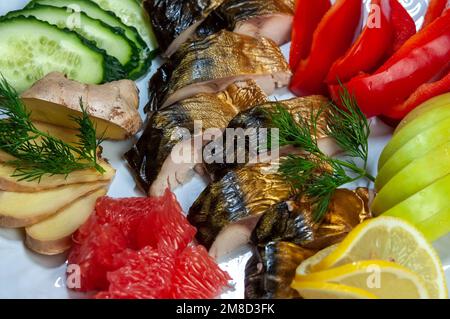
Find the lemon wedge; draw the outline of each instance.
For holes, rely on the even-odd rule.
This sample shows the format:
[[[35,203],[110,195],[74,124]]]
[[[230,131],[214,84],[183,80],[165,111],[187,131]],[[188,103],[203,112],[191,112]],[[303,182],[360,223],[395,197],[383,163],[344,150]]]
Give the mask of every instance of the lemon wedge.
[[[371,260],[381,260],[394,262],[418,274],[424,283],[431,298],[435,299],[439,298],[446,299],[448,294],[442,265],[437,254],[429,242],[425,239],[424,235],[413,226],[407,222],[398,218],[381,216],[365,222],[357,226],[339,245],[339,246],[319,263],[311,267],[314,272],[328,269],[360,261]]]
[[[362,289],[357,288],[334,283],[320,282],[305,282],[294,282],[291,287],[296,290],[297,290],[301,297],[305,299],[377,299],[376,295]]]
[[[429,294],[422,279],[417,274],[406,268],[397,264],[391,262],[376,260],[370,260],[368,261],[362,261],[302,276],[295,276],[295,282],[329,282],[362,289],[367,291],[382,299],[429,299]]]
[[[306,259],[297,267],[296,271],[296,275],[306,275],[312,272],[312,268],[316,266],[318,264],[326,257],[338,247],[338,244],[335,244],[317,252],[316,254]]]

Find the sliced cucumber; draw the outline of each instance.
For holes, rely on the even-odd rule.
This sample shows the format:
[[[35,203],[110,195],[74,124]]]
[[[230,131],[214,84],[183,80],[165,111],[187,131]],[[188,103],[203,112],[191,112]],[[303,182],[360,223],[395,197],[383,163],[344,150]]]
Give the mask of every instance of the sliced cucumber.
[[[0,71],[3,75],[19,93],[23,92],[38,80],[54,70],[64,73],[71,79],[90,84],[96,84],[117,80],[127,76],[118,60],[110,56],[87,40],[83,38],[76,33],[66,29],[61,29],[55,26],[32,17],[19,16],[8,19],[4,18],[0,19]]]
[[[34,0],[25,8],[29,8],[37,4],[49,5],[49,6],[69,8],[73,12],[83,12],[92,18],[100,20],[109,25],[115,28],[123,29],[126,37],[134,43],[139,50],[140,61],[136,69],[130,72],[130,76],[132,79],[136,79],[145,74],[149,67],[154,56],[151,53],[146,43],[142,38],[134,27],[124,24],[113,12],[104,10],[95,3],[89,0]]]
[[[90,0],[96,3],[105,10],[111,11],[115,13],[126,25],[134,26],[138,31],[142,38],[145,40],[151,51],[156,50],[158,47],[156,39],[153,32],[149,17],[145,11],[142,6],[142,2],[135,0]]]
[[[127,72],[134,70],[137,66],[138,62],[138,52],[134,43],[124,36],[122,31],[111,27],[99,20],[94,19],[81,12],[77,13],[71,13],[68,9],[36,4],[32,8],[10,12],[6,16],[6,18],[10,17],[23,16],[27,17],[32,16],[38,19],[57,26],[60,28],[67,28],[76,32],[88,40],[95,42],[98,47],[105,50],[108,54],[116,58],[124,67]]]

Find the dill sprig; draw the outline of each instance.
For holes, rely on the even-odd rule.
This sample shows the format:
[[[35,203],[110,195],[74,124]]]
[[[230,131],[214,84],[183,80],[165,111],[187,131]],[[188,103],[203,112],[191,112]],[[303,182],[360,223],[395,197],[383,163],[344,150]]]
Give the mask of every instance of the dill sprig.
[[[326,213],[334,193],[342,185],[364,178],[374,181],[376,179],[366,171],[368,156],[368,140],[370,133],[370,124],[359,108],[354,98],[344,88],[341,98],[343,109],[331,103],[325,108],[312,111],[309,119],[302,118],[296,119],[281,105],[270,111],[269,115],[274,126],[279,129],[279,146],[293,145],[302,149],[309,154],[305,156],[291,155],[283,159],[280,166],[280,173],[288,179],[295,189],[306,196],[312,201],[314,210],[313,214],[316,221],[320,221]],[[328,136],[332,137],[348,157],[362,159],[364,163],[364,168],[360,168],[353,160],[342,160],[333,158],[323,153],[318,145],[317,136],[319,119],[323,116],[327,118],[327,127],[324,131]],[[355,176],[349,176],[348,170]]]
[[[0,80],[0,133],[0,149],[16,158],[6,163],[16,168],[13,176],[22,181],[40,181],[44,175],[67,175],[75,171],[93,168],[102,173],[106,172],[97,161],[97,150],[102,140],[96,140],[96,129],[84,107],[80,99],[82,114],[79,118],[72,118],[77,124],[79,128],[79,142],[75,144],[70,144],[37,129],[31,120],[31,114],[26,108],[15,89],[9,85],[5,78],[1,75]]]
[[[355,158],[361,158],[364,162],[364,170],[367,166],[368,156],[368,140],[370,133],[370,124],[369,122],[358,106],[355,97],[354,99],[345,87],[340,94],[341,102],[345,109],[340,108],[331,102],[330,107],[331,109],[327,117],[328,125],[326,132],[327,135],[333,138],[343,151],[349,156]]]

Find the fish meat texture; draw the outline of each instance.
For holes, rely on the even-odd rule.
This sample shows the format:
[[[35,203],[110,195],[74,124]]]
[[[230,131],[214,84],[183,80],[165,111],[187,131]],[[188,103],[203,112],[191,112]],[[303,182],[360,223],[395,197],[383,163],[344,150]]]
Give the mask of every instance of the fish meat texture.
[[[333,195],[327,212],[321,221],[317,222],[313,215],[313,207],[311,201],[304,196],[298,196],[295,200],[286,201],[277,205],[265,212],[259,220],[251,236],[251,240],[252,244],[263,247],[268,243],[274,241],[288,241],[303,247],[311,249],[320,250],[339,242],[355,227],[367,219],[372,217],[368,206],[369,205],[368,188],[359,188],[355,190],[341,189],[337,189]]]
[[[300,263],[313,255],[315,251],[309,250],[289,242],[278,241],[280,242],[271,242],[263,247],[254,247],[253,251],[253,255],[246,264],[245,275],[245,299],[287,299],[300,298],[297,292],[293,289],[290,286],[295,276],[296,269]]]
[[[221,91],[231,84],[238,81],[253,80],[262,88],[267,95],[271,95],[275,89],[285,86],[289,83],[292,74],[286,61],[279,47],[271,40],[264,38],[255,38],[223,30],[204,39],[185,44],[175,53],[172,60],[163,65],[150,81],[149,90],[149,102],[146,108],[146,112],[158,110],[200,93],[216,93]]]
[[[217,179],[222,177],[228,171],[245,165],[255,159],[261,160],[250,146],[263,143],[264,139],[260,136],[261,129],[273,128],[274,126],[270,118],[270,112],[274,111],[277,107],[284,107],[298,123],[302,119],[305,123],[310,123],[311,116],[319,114],[317,122],[317,131],[310,134],[316,134],[318,141],[319,148],[327,155],[332,156],[338,154],[340,149],[332,138],[328,137],[326,133],[327,123],[327,108],[330,102],[325,96],[309,96],[274,102],[268,102],[254,107],[239,114],[229,123],[228,128],[236,129],[240,128],[244,130],[253,129],[257,130],[257,134],[249,134],[248,141],[244,147],[233,147],[240,144],[242,137],[237,135],[233,136],[233,142],[227,141],[227,135],[225,134],[204,147],[209,150],[205,153],[210,155],[206,157],[204,165],[206,170],[212,179]],[[279,155],[282,156],[297,153],[301,154],[302,150],[287,146],[280,148]],[[243,157],[246,161],[237,161]]]
[[[224,129],[236,114],[253,106],[264,102],[268,98],[261,89],[252,80],[231,84],[226,90],[216,94],[200,94],[184,100],[151,115],[149,119],[145,130],[137,143],[125,156],[130,166],[133,170],[140,186],[151,196],[161,196],[167,188],[174,189],[190,180],[193,175],[197,163],[202,161],[203,138],[202,134],[205,129],[211,128]],[[200,132],[195,132],[195,121],[201,121],[202,126]],[[173,160],[180,156],[187,155],[180,161]]]
[[[224,256],[238,248],[249,243],[262,247],[272,241],[284,241],[291,242],[305,248],[319,250],[339,242],[356,226],[363,221],[372,217],[368,206],[369,202],[368,191],[365,187],[356,190],[338,189],[333,196],[328,210],[324,218],[319,223],[315,220],[310,200],[300,195],[278,203],[269,208],[262,214],[256,218],[241,221],[229,226],[218,235],[210,249],[210,255],[216,258]]]
[[[146,0],[143,4],[150,17],[152,24],[154,33],[157,39],[164,56],[169,57],[185,42],[192,37],[198,27],[208,16],[212,12],[224,2],[224,0]]]
[[[238,33],[255,37],[265,37],[271,39],[278,45],[282,45],[290,41],[294,11],[290,3],[282,0],[229,0],[223,2],[198,28],[196,34],[200,37],[212,34],[224,29]]]
[[[256,219],[268,209],[280,202],[288,199],[294,195],[294,190],[291,185],[278,171],[279,165],[275,163],[259,163],[228,172],[223,178],[210,184],[202,193],[189,210],[188,219],[192,225],[196,227],[198,231],[196,237],[197,241],[208,249],[212,248],[214,243],[223,243],[222,238],[228,238],[227,233],[233,233],[234,226],[238,228],[245,227],[245,223],[256,224]],[[214,249],[209,253],[214,257]],[[217,249],[221,251],[222,247]]]
[[[297,292],[289,287],[295,276],[296,268],[307,258],[326,248],[330,247],[342,241],[347,234],[355,227],[372,216],[368,208],[369,198],[369,192],[367,188],[359,188],[353,191],[346,189],[338,189],[335,193],[330,204],[329,210],[321,222],[313,222],[311,202],[304,198],[283,202],[268,210],[260,219],[251,237],[253,248],[253,255],[247,263],[245,274],[245,296],[249,299],[274,298],[299,298]]]

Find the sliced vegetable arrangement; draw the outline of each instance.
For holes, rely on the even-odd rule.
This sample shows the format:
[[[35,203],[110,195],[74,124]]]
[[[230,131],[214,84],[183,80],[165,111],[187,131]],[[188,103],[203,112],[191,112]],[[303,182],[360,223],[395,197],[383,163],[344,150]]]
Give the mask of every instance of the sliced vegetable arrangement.
[[[290,87],[291,91],[298,95],[317,94],[327,92],[325,85],[335,101],[339,103],[340,82],[344,83],[344,87],[355,97],[362,111],[369,117],[383,115],[394,120],[400,120],[416,107],[428,99],[449,91],[448,71],[450,58],[450,11],[446,9],[447,1],[432,1],[423,28],[416,33],[414,22],[405,9],[395,0],[372,0],[371,11],[365,27],[360,34],[357,29],[359,17],[355,12],[361,8],[361,1],[339,0],[324,14],[321,5],[309,10],[316,13],[308,16],[313,20],[318,16],[323,16],[315,29],[307,25],[294,25],[291,58],[291,66],[295,72]],[[308,45],[308,36],[313,38],[308,58],[297,56],[296,47]],[[355,33],[359,35],[352,45],[350,45]],[[344,22],[339,20],[346,15],[350,16]],[[305,1],[299,0],[298,11]],[[328,35],[332,32],[336,34],[330,39]]]
[[[22,10],[11,12],[6,15],[5,19],[19,16],[30,17],[30,16],[57,26],[62,29],[70,29],[93,43],[99,48],[104,50],[111,56],[117,59],[124,68],[127,73],[135,69],[138,62],[137,49],[132,42],[123,36],[123,32],[119,32],[108,25],[99,20],[94,19],[82,12],[78,13],[77,21],[72,13],[64,8],[59,8],[37,4],[32,7]]]
[[[83,106],[82,100],[78,100],[80,111],[74,112],[65,121],[72,122],[76,132],[47,124],[37,124],[32,121],[29,112],[17,93],[3,77],[0,84],[0,114],[3,118],[0,122],[0,152],[6,154],[0,162],[1,171],[0,184],[0,223],[1,227],[16,228],[26,227],[26,243],[29,248],[40,253],[49,255],[62,253],[71,247],[71,235],[87,220],[97,199],[106,193],[108,185],[114,176],[115,170],[105,161],[99,157],[98,151],[101,140],[97,141],[95,127]]]
[[[137,1],[130,0],[127,6],[123,8],[123,2],[115,1],[98,1],[100,6],[89,0],[79,0],[77,1],[31,1],[25,9],[11,12],[0,18],[0,28],[2,35],[0,42],[3,54],[0,63],[2,74],[18,92],[23,92],[34,83],[52,71],[62,72],[72,80],[90,84],[98,84],[126,78],[137,79],[147,72],[156,49],[146,15]],[[120,17],[107,10],[111,8],[119,9]]]
[[[54,72],[49,74],[37,82],[21,95],[21,99],[26,106],[32,120],[51,124],[71,129],[76,128],[75,123],[69,120],[81,112],[80,99],[83,103],[85,110],[96,129],[97,138],[102,139],[123,140],[133,136],[141,130],[142,120],[138,112],[139,102],[139,93],[135,83],[128,80],[115,81],[101,85],[88,85],[68,80],[63,74]]]
[[[100,21],[115,29],[116,31],[121,29],[125,34],[126,38],[133,42],[138,49],[139,53],[139,65],[130,74],[131,78],[136,79],[144,75],[147,71],[150,65],[152,59],[156,54],[157,47],[155,41],[150,40],[147,44],[142,37],[133,24],[124,23],[114,12],[103,9],[94,2],[89,0],[32,0],[26,8],[32,8],[37,4],[56,7],[63,8],[67,11],[72,12],[72,14],[83,13],[92,18]],[[149,39],[152,39],[151,34]]]

